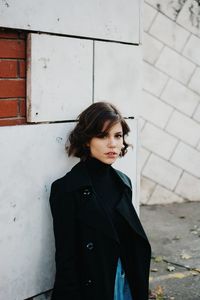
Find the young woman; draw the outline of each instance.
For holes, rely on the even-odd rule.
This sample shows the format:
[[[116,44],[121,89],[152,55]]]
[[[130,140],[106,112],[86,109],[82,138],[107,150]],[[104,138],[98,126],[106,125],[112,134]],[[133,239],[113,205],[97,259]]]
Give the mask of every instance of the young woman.
[[[131,201],[132,195],[132,189],[130,179],[123,173],[115,169],[111,166],[117,158],[126,155],[128,145],[125,138],[129,131],[129,127],[117,109],[111,104],[104,102],[98,102],[90,106],[79,115],[76,126],[69,137],[68,155],[79,157],[80,161],[63,177],[54,182],[51,189],[50,202],[53,219],[56,250],[56,274],[52,300],[148,300],[148,286],[150,259],[151,252],[149,243]]]

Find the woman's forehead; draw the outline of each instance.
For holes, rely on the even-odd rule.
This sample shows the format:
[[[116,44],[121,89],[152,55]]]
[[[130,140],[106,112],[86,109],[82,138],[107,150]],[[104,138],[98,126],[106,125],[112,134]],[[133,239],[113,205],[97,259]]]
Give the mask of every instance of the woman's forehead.
[[[110,132],[111,131],[122,132],[123,130],[122,126],[120,121],[114,122],[112,120],[108,120],[104,122],[102,130],[103,132],[106,131]]]

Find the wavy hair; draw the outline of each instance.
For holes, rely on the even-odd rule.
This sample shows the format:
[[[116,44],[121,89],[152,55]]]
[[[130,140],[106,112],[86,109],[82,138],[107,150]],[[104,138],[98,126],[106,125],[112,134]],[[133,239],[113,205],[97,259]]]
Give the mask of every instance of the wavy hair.
[[[114,125],[119,122],[121,123],[123,134],[123,144],[124,146],[121,151],[120,156],[124,156],[127,152],[129,145],[124,138],[128,135],[130,129],[128,125],[123,117],[116,107],[112,104],[107,102],[98,102],[94,103],[87,108],[79,115],[77,119],[77,123],[75,127],[70,134],[68,139],[69,141],[69,147],[66,143],[66,148],[68,156],[72,156],[79,157],[81,160],[85,160],[90,154],[89,148],[87,145],[93,137],[95,137],[108,133],[109,129]],[[102,133],[105,122],[107,123],[106,127]]]

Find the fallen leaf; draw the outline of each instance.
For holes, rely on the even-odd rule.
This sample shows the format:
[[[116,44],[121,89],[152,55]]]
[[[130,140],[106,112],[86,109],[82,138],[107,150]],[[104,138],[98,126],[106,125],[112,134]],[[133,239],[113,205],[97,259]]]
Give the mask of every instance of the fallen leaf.
[[[170,273],[171,272],[175,270],[175,267],[170,265],[167,267],[167,269]]]
[[[197,233],[199,232],[195,230],[191,230],[191,233],[195,235],[199,234]]]
[[[157,285],[153,291],[150,290],[149,293],[149,299],[162,300],[164,300],[164,295],[163,286],[162,288],[159,284],[158,287]]]
[[[194,268],[193,271],[195,271],[199,273],[200,273],[200,269],[198,268]]]
[[[183,259],[186,260],[187,260],[191,258],[191,257],[193,257],[188,254],[184,252],[179,256]]]
[[[157,268],[153,268],[152,267],[151,272],[158,272],[158,269]]]
[[[182,215],[178,217],[181,219],[185,219],[187,217],[183,215]]]
[[[156,261],[154,262],[162,262],[164,258],[162,257],[164,256],[156,256],[154,260]]]
[[[164,297],[163,293],[164,295],[164,291],[162,286],[158,285],[155,290],[156,298],[156,300],[163,300],[163,295]]]

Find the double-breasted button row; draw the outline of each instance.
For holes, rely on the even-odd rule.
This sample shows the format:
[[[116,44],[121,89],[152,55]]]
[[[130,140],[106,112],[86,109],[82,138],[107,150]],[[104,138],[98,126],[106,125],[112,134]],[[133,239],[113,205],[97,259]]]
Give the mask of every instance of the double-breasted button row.
[[[85,284],[88,288],[89,287],[92,285],[92,280],[90,279],[88,280],[87,281]]]
[[[85,196],[86,196],[90,195],[91,191],[89,189],[84,189],[83,194]]]
[[[88,250],[91,250],[89,251],[93,250],[94,246],[95,245],[91,242],[89,242],[86,246]]]

